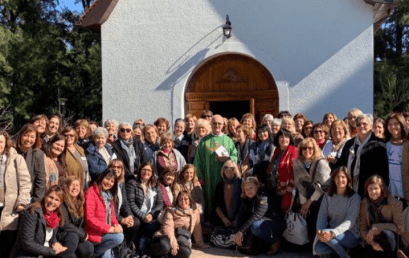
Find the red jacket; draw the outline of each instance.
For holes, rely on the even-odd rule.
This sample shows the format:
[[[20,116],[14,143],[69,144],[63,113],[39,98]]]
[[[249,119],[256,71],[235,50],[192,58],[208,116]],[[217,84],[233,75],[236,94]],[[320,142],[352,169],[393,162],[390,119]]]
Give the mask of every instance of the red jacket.
[[[105,204],[98,187],[95,183],[88,190],[85,195],[85,230],[88,235],[88,240],[91,242],[100,243],[101,241],[102,235],[107,234],[109,230],[112,225],[118,224],[115,213],[114,202],[112,200],[110,204],[111,208],[111,225],[106,223],[107,219],[107,212]]]

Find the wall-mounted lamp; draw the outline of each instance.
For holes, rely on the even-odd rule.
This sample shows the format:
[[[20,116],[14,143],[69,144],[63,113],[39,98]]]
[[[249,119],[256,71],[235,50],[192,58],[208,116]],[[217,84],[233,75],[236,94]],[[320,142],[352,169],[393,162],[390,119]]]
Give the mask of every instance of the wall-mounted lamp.
[[[223,33],[226,38],[230,38],[231,36],[232,27],[231,26],[231,22],[229,21],[229,17],[230,16],[226,15],[226,22],[224,26],[223,27]]]

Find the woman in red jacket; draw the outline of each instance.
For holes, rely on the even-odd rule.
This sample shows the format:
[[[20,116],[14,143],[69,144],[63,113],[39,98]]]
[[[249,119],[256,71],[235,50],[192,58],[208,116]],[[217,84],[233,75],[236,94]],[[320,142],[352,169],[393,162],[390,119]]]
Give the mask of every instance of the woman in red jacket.
[[[118,180],[114,170],[110,169],[106,169],[99,177],[94,184],[90,187],[86,193],[85,202],[85,229],[88,235],[88,240],[94,244],[94,257],[114,258],[112,248],[122,243],[124,238],[122,226],[118,222],[115,214],[114,201],[117,197],[118,187]]]
[[[285,129],[281,129],[276,135],[274,140],[274,144],[276,147],[267,172],[268,174],[268,184],[269,190],[277,193],[281,200],[280,205],[281,203],[281,209],[283,213],[287,213],[291,209],[292,203],[294,199],[294,188],[295,186],[293,170],[294,162],[297,157],[297,147],[294,146],[294,141],[292,137],[291,132]]]

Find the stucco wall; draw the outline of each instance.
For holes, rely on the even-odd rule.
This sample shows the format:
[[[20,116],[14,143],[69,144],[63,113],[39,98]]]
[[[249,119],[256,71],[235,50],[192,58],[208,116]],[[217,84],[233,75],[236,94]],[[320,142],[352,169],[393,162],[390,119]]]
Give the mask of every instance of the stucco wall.
[[[137,118],[142,118],[149,123],[159,116],[163,116],[173,121],[177,118],[184,116],[184,95],[186,84],[192,73],[203,61],[226,52],[235,52],[251,56],[259,61],[272,73],[279,90],[280,110],[288,109],[293,113],[302,112],[315,121],[321,120],[324,113],[331,111],[343,118],[351,107],[359,107],[365,112],[371,112],[373,107],[373,58],[372,7],[361,0],[290,0],[282,1],[260,0],[255,1],[235,0],[197,0],[181,1],[159,0],[120,0],[108,20],[102,26],[103,119],[116,118],[120,121],[132,122]],[[233,29],[233,37],[227,40],[222,37],[222,27],[227,13],[230,17]]]

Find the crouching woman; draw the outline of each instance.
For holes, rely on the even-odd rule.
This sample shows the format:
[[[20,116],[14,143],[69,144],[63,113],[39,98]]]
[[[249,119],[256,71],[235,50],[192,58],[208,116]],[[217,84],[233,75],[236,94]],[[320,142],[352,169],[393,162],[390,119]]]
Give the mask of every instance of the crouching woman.
[[[269,245],[268,255],[272,255],[278,252],[280,243],[278,238],[285,228],[285,221],[280,210],[279,210],[275,204],[276,197],[274,193],[269,196],[266,190],[258,180],[256,177],[249,177],[242,180],[242,204],[236,219],[236,223],[238,230],[234,237],[234,242],[240,247],[242,247],[240,250],[245,251],[245,247],[243,247],[243,238],[244,234],[249,233],[249,238],[252,248],[248,252],[259,251],[261,250],[255,250],[255,243],[261,243]]]
[[[188,258],[191,254],[191,233],[194,236],[196,243],[199,248],[210,248],[203,242],[200,221],[200,212],[197,208],[195,203],[190,195],[187,191],[181,191],[177,197],[175,206],[172,208],[167,208],[163,215],[162,227],[161,231],[157,232],[152,241],[151,250],[151,255],[154,257],[160,257],[168,255],[180,258]]]

